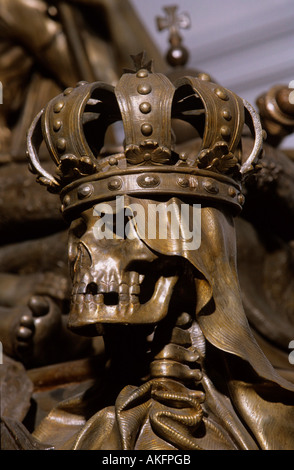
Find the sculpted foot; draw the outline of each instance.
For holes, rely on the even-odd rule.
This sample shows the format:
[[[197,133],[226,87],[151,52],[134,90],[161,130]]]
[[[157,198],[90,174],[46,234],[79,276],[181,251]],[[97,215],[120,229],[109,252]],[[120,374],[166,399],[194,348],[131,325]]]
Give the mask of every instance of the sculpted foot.
[[[18,357],[22,362],[32,365],[41,365],[55,361],[55,352],[56,342],[60,336],[62,328],[61,311],[54,301],[48,297],[44,296],[32,296],[28,303],[28,307],[21,316],[15,330],[15,350]]]

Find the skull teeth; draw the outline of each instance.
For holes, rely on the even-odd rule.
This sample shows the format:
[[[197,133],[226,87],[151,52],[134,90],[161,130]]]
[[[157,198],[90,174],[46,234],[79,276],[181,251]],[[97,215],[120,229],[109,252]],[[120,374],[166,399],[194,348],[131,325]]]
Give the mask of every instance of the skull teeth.
[[[133,271],[132,271],[129,276],[129,281],[131,286],[134,285],[140,284],[139,283],[139,274],[137,272]]]
[[[129,294],[132,295],[139,295],[140,293],[140,286],[137,284],[135,284],[131,286],[129,290]]]
[[[109,298],[113,294],[113,299],[117,298],[117,303],[124,303],[128,302],[135,303],[139,302],[138,297],[140,294],[140,286],[144,280],[145,276],[134,271],[130,271],[127,282],[121,282],[112,275],[108,283],[103,280],[96,282],[91,281],[85,282],[86,278],[74,285],[72,294],[72,302],[76,303],[86,302],[103,303],[105,295],[109,294]]]
[[[93,325],[101,323],[121,323],[125,324],[134,323],[140,324],[145,323],[156,323],[166,316],[173,289],[179,277],[175,276],[167,278],[161,276],[156,283],[152,297],[146,302],[141,304],[138,295],[130,293],[131,285],[127,294],[114,292],[110,293],[99,293],[94,295],[90,293],[82,294],[74,294],[72,297],[72,302],[68,325],[70,329],[74,330],[89,325]],[[156,309],[151,308],[155,303]]]
[[[129,292],[129,286],[126,284],[121,284],[118,289],[119,293],[119,294],[123,295],[126,294],[126,296]]]
[[[104,302],[104,298],[103,294],[97,294],[93,296],[94,298],[94,302],[98,304],[102,304]]]
[[[129,303],[130,299],[128,294],[122,293],[123,294],[119,294],[119,301],[121,304],[125,304]]]
[[[82,282],[83,283],[78,284],[76,292],[78,294],[84,294],[86,291],[86,283]]]
[[[139,287],[143,282],[145,278],[145,274],[140,274],[134,271],[130,271],[127,279],[121,281],[119,277],[112,274],[109,279],[101,279],[95,282],[94,280],[89,279],[89,276],[84,276],[80,282],[76,282],[73,287],[72,294],[91,294],[95,295],[99,293],[109,293],[113,292],[124,293],[129,293],[130,288],[134,287],[134,291],[131,291],[130,294],[134,294],[139,291]]]
[[[118,285],[113,283],[108,285],[102,283],[98,285],[92,282],[87,285],[84,283],[75,286],[73,290],[72,301],[74,303],[91,303],[98,304],[107,303],[115,305],[119,303],[139,303],[140,288],[139,284],[134,284],[130,285],[126,284],[122,284]]]

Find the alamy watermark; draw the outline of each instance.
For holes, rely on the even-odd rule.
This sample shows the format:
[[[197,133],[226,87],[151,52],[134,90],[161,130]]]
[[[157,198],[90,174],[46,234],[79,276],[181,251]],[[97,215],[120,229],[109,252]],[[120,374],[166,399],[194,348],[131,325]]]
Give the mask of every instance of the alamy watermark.
[[[179,204],[174,202],[168,203],[152,203],[144,204],[138,203],[125,204],[125,200],[124,196],[117,196],[115,204],[101,203],[94,206],[93,215],[98,218],[94,226],[94,236],[98,239],[133,239],[139,236],[142,239],[182,240],[184,250],[194,250],[199,248],[201,243],[201,204],[195,204],[191,205],[183,203]]]
[[[0,104],[3,104],[3,86],[1,80],[0,83]]]
[[[0,343],[0,365],[3,364],[3,346],[1,340]]]

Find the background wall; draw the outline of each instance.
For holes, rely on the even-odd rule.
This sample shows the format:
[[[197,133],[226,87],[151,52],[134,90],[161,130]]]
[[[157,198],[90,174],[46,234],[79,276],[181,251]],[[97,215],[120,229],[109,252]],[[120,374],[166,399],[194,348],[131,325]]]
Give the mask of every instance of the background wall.
[[[272,86],[279,83],[288,85],[290,81],[294,79],[294,0],[179,0],[173,3],[166,0],[131,0],[139,16],[164,55],[168,47],[168,31],[157,32],[155,16],[165,16],[162,7],[174,4],[178,5],[178,12],[188,12],[191,19],[191,29],[181,31],[185,44],[190,52],[190,60],[188,65],[209,73],[220,83],[254,104],[257,97]],[[294,147],[294,135],[284,140],[283,147]]]

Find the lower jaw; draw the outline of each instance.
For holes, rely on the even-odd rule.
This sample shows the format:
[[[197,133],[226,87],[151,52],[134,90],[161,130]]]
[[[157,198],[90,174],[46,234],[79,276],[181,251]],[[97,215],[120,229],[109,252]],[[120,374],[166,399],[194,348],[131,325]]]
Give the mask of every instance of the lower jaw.
[[[94,302],[94,298],[77,302],[72,301],[69,317],[68,328],[80,334],[94,336],[103,334],[103,324],[155,324],[161,321],[167,315],[170,299],[175,285],[179,276],[172,276],[170,277],[160,277],[155,286],[154,294],[150,300],[144,304],[140,304],[138,299],[133,299],[136,301],[126,302],[121,302],[116,305],[106,305],[103,303],[98,303]]]

